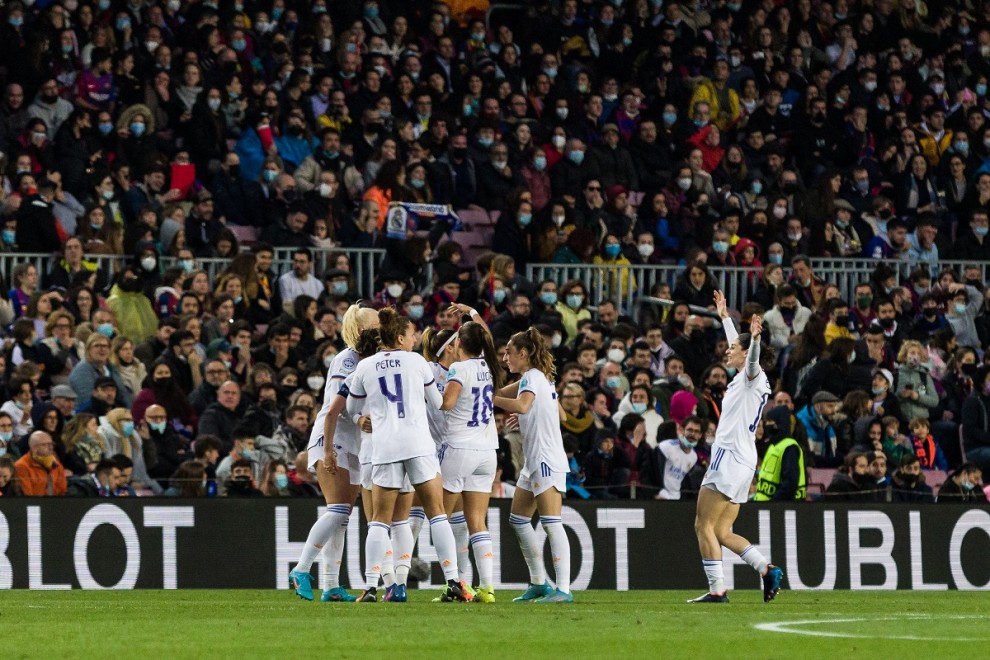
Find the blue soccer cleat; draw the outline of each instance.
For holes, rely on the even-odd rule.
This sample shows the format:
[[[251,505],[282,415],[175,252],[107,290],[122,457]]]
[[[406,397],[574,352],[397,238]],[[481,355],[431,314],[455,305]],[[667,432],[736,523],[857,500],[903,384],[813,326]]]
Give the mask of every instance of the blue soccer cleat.
[[[407,602],[407,598],[406,585],[399,584],[397,583],[392,587],[385,600],[389,602]]]
[[[718,594],[707,593],[695,599],[688,600],[687,603],[730,603],[726,593]]]
[[[573,603],[574,601],[573,595],[569,592],[565,593],[555,588],[549,595],[538,598],[532,602],[537,603]]]
[[[356,597],[350,594],[341,587],[336,587],[331,589],[323,591],[321,598],[321,602],[352,602],[356,601]]]
[[[308,601],[314,601],[314,596],[311,584],[312,580],[311,575],[307,572],[302,572],[294,570],[289,573],[290,588],[294,589],[295,593],[301,598]]]
[[[783,576],[783,571],[779,567],[772,565],[768,565],[766,573],[762,577],[764,589],[764,602],[768,603],[775,598],[779,591]]]
[[[530,584],[526,591],[520,596],[513,599],[513,602],[530,602],[542,597],[551,595],[553,591],[548,582],[545,582],[541,585]]]

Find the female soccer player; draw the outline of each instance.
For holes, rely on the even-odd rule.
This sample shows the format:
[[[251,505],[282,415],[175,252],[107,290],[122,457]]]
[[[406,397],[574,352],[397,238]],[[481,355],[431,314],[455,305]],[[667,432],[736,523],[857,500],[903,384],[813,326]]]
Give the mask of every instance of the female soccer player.
[[[534,327],[512,336],[506,348],[505,361],[510,372],[520,374],[520,380],[499,390],[493,401],[494,406],[517,416],[522,437],[525,458],[512,502],[510,520],[519,540],[530,574],[530,585],[526,592],[513,601],[532,601],[541,603],[573,602],[570,586],[570,548],[561,517],[562,497],[566,490],[566,476],[569,470],[560,432],[560,411],[552,381],[555,374],[553,358],[541,334]],[[555,571],[556,589],[552,589],[546,580],[541,547],[530,521],[536,509],[549,540]]]
[[[359,600],[367,602],[376,600],[377,583],[388,543],[388,535],[399,492],[407,476],[417,493],[429,518],[433,540],[447,584],[445,600],[464,600],[457,579],[456,548],[449,522],[444,511],[439,463],[427,420],[427,405],[438,409],[442,402],[432,371],[423,356],[410,352],[415,343],[415,329],[411,321],[390,308],[379,310],[379,333],[383,348],[379,353],[360,363],[352,376],[347,406],[348,413],[354,415],[363,412],[372,418],[372,499],[373,511],[365,544],[367,588]]]
[[[357,350],[363,331],[379,327],[377,310],[356,304],[350,306],[344,316],[342,324],[342,335],[347,347],[334,358],[328,370],[322,407],[314,423],[308,447],[308,470],[316,475],[327,504],[327,512],[317,520],[311,529],[297,565],[290,574],[290,585],[302,599],[313,600],[310,569],[322,547],[330,564],[329,587],[322,595],[321,601],[352,601],[356,599],[339,586],[339,569],[342,558],[346,527],[359,490],[360,468],[358,457],[360,439],[356,425],[346,417],[337,424],[337,419],[346,404],[342,396],[333,415],[330,410],[345,378],[353,372],[361,358]],[[331,420],[335,425],[332,431],[327,432],[327,424]]]
[[[493,393],[501,388],[502,380],[492,339],[486,327],[479,322],[467,322],[458,330],[455,348],[460,359],[449,368],[442,409],[448,411],[446,432],[440,452],[443,481],[445,510],[453,511],[462,506],[480,577],[479,587],[473,598],[486,603],[495,603],[492,579],[493,567],[492,540],[486,526],[486,518],[491,491],[497,469],[498,436],[493,419]],[[473,316],[480,316],[472,308]]]
[[[729,345],[725,359],[725,365],[738,371],[726,390],[712,451],[712,457],[698,497],[695,529],[709,585],[709,592],[688,602],[699,603],[728,603],[724,581],[721,549],[723,545],[736,553],[762,576],[764,588],[764,602],[770,602],[777,595],[783,574],[781,569],[769,563],[759,550],[744,538],[732,532],[732,526],[738,514],[740,504],[746,502],[757,463],[755,432],[765,406],[771,395],[769,380],[760,365],[760,338],[762,323],[759,316],[753,315],[749,333],[738,335],[726,308],[726,302],[723,293],[715,290],[714,301],[723,325]]]

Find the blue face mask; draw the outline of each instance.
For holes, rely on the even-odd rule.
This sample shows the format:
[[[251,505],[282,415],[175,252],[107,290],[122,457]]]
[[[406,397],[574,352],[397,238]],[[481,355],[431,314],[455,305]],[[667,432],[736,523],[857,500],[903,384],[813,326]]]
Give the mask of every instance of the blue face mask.
[[[153,431],[160,434],[164,432],[167,426],[167,422],[149,422],[149,428]]]
[[[134,433],[135,425],[133,421],[124,421],[121,425],[121,429],[124,436],[130,436]]]
[[[968,155],[969,151],[969,143],[960,141],[954,144],[954,147],[957,153],[964,156]]]
[[[882,394],[886,391],[886,387],[873,387],[872,389],[872,393],[877,396]]]
[[[287,488],[289,483],[289,479],[287,474],[276,474],[274,478],[275,485],[279,490],[283,490]]]
[[[621,247],[617,244],[609,244],[605,246],[605,254],[610,258],[615,258],[619,255]]]
[[[524,227],[530,224],[532,220],[532,213],[520,213],[518,217],[519,224]]]
[[[184,272],[188,273],[192,272],[195,268],[195,264],[194,260],[186,259],[182,259],[184,260],[179,260],[178,264]]]
[[[990,227],[974,227],[973,230],[975,235],[983,237],[987,236],[988,232],[990,232]]]
[[[569,160],[576,165],[580,166],[583,162],[586,154],[582,151],[573,151],[568,154]]]
[[[728,251],[729,243],[725,241],[714,241],[712,245],[713,251],[719,254],[726,254]]]
[[[408,308],[408,317],[413,320],[419,320],[423,318],[424,312],[424,305],[410,305]]]
[[[98,124],[98,129],[101,135],[106,136],[112,132],[113,128],[113,124],[110,122],[103,122]]]
[[[271,14],[273,20],[276,21],[280,20],[284,12],[284,8],[280,7],[273,7]]]
[[[114,329],[111,323],[104,323],[97,326],[96,331],[100,334],[108,338],[112,338],[114,335]]]
[[[478,137],[477,141],[479,145],[487,149],[493,144],[493,138],[485,137]]]
[[[12,440],[13,436],[13,431],[8,431],[4,432],[0,432],[0,439],[6,443],[8,443]]]
[[[504,288],[496,288],[493,293],[493,299],[494,303],[499,304],[505,300],[506,296],[506,292]]]
[[[965,315],[967,307],[965,303],[955,303],[953,307],[956,314],[961,315]]]
[[[664,124],[670,126],[677,122],[677,113],[668,111],[663,113],[662,118]]]
[[[768,257],[769,263],[781,265],[783,261],[783,254],[769,254]]]
[[[130,19],[126,18],[119,18],[116,22],[116,28],[121,31],[125,31],[131,27]]]
[[[415,178],[410,180],[411,184],[414,188],[419,189],[424,188],[425,184],[425,180],[421,179]]]
[[[647,408],[647,403],[632,403],[631,406],[632,412],[636,414],[642,414],[646,412]]]
[[[349,287],[347,281],[337,281],[333,283],[332,288],[333,293],[337,295],[343,295],[347,293]]]
[[[265,181],[269,183],[273,182],[276,178],[278,174],[278,171],[266,169],[262,171],[262,177]]]
[[[377,18],[379,14],[379,9],[375,6],[367,6],[364,11],[365,16],[369,18]]]
[[[129,128],[131,133],[136,137],[140,137],[144,134],[145,130],[145,123],[135,122],[130,124]]]
[[[8,19],[8,23],[13,27],[17,28],[23,26],[23,17],[17,16],[12,16]]]
[[[243,298],[242,296],[237,296],[239,297],[234,298],[234,301],[235,305],[239,304],[242,302]]]
[[[751,190],[752,194],[756,195],[760,195],[763,190],[763,183],[760,181],[753,181],[751,185]]]
[[[621,377],[617,376],[610,376],[606,378],[606,386],[610,389],[618,389],[621,385]]]
[[[566,297],[566,301],[568,306],[575,310],[581,307],[584,299],[583,295],[577,294],[571,294]]]
[[[2,232],[2,238],[3,242],[12,245],[16,242],[16,231],[12,230],[4,229]]]
[[[679,436],[679,442],[681,446],[687,449],[691,449],[696,448],[697,442],[692,442],[688,440],[685,436]]]
[[[253,449],[242,448],[240,451],[240,457],[246,460],[252,461],[256,460],[257,456],[257,451]]]
[[[541,302],[545,305],[551,306],[556,304],[558,297],[556,292],[542,292],[540,295]]]
[[[980,83],[975,86],[975,91],[977,95],[982,96],[986,96],[988,88],[987,84]]]
[[[243,52],[246,48],[246,41],[243,39],[236,39],[232,41],[231,45],[234,50],[238,52]]]
[[[537,156],[539,157],[534,158],[533,163],[534,167],[539,171],[545,171],[547,164],[547,159],[541,156]]]

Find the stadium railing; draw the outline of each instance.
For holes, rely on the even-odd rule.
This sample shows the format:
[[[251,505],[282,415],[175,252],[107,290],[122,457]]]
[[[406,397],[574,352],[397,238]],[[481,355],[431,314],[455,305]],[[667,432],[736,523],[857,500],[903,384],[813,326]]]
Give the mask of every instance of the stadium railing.
[[[314,258],[316,274],[321,275],[330,269],[333,257],[342,253],[349,258],[351,274],[356,290],[370,295],[374,293],[374,284],[385,250],[381,249],[337,248],[330,249],[318,248],[310,248]],[[10,275],[13,267],[24,262],[33,264],[42,278],[50,271],[55,255],[43,253],[0,253],[0,270],[10,287]],[[134,260],[126,255],[88,254],[85,259],[97,263],[106,273],[115,273],[125,264]],[[275,251],[272,267],[276,274],[287,272],[292,269],[292,253],[295,248],[278,247]],[[196,261],[208,274],[212,282],[231,263],[229,258],[201,258]],[[161,264],[165,269],[176,264],[176,258],[164,255],[161,259]]]
[[[536,263],[526,265],[527,278],[535,283],[551,278],[559,283],[574,279],[583,282],[593,302],[608,298],[617,302],[621,313],[633,314],[641,298],[648,296],[652,287],[658,283],[665,283],[674,288],[686,266],[678,264],[642,265],[612,265]],[[852,300],[856,284],[869,281],[879,263],[876,259],[811,259],[814,274],[826,282],[836,284],[845,300]],[[730,309],[740,309],[759,285],[760,268],[708,266],[709,270],[726,297]],[[980,268],[982,280],[986,281],[988,264],[983,262],[946,261],[939,261],[939,268],[950,267],[961,273],[963,267],[972,266]],[[883,262],[894,265],[898,284],[906,282],[913,264],[906,262]]]

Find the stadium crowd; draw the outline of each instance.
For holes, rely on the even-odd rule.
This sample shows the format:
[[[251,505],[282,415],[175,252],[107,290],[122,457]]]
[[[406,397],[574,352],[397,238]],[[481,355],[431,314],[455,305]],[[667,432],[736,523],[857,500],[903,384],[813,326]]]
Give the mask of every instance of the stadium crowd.
[[[713,314],[714,266],[748,268],[749,286],[735,313],[745,325],[753,314],[765,315],[765,362],[776,388],[757,432],[764,461],[755,499],[804,499],[811,469],[836,468],[824,499],[934,501],[926,476],[943,471],[938,501],[985,501],[981,472],[990,468],[990,294],[980,267],[990,256],[990,2],[898,0],[696,0],[534,0],[506,10],[482,0],[241,1],[148,0],[14,0],[0,7],[0,251],[15,254],[0,303],[5,342],[0,366],[0,491],[4,495],[318,496],[301,457],[323,395],[327,366],[343,345],[339,322],[349,304],[394,305],[420,328],[453,329],[452,302],[469,303],[484,314],[498,343],[535,324],[554,350],[573,497],[680,499],[698,490],[730,374],[721,362],[727,345]],[[680,277],[646,292],[676,303],[624,310],[633,264],[682,264]],[[609,266],[600,300],[580,281],[526,281],[527,263]],[[875,260],[873,276],[846,293],[813,269],[821,257]],[[523,458],[517,429],[499,413],[501,472],[494,494],[506,497]],[[348,248],[385,248],[373,289],[362,290],[352,274]],[[466,229],[449,210],[492,219],[491,250],[459,242]],[[291,268],[273,271],[275,248],[293,247]],[[16,253],[53,254],[43,273]],[[396,203],[409,210],[404,228],[387,222]],[[200,259],[226,259],[212,280]],[[333,250],[322,273],[313,254]],[[949,258],[973,265],[959,270],[941,266]],[[86,255],[118,255],[115,261],[91,261]]]

